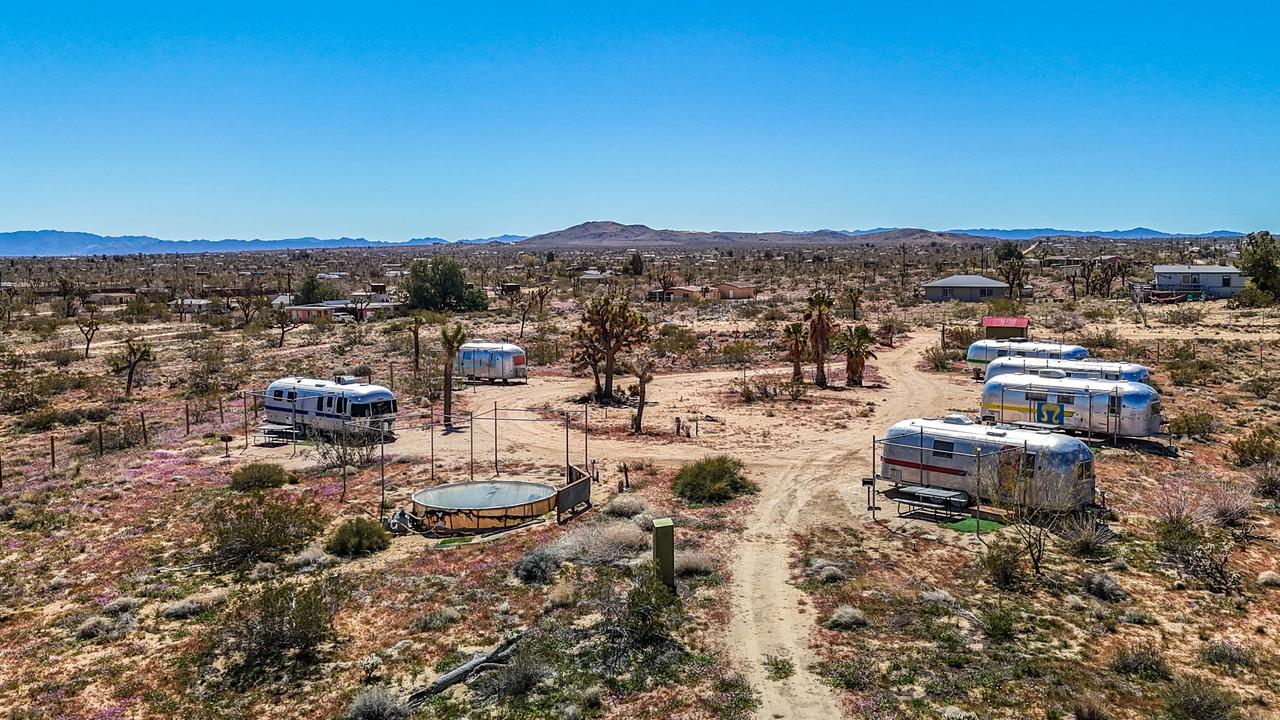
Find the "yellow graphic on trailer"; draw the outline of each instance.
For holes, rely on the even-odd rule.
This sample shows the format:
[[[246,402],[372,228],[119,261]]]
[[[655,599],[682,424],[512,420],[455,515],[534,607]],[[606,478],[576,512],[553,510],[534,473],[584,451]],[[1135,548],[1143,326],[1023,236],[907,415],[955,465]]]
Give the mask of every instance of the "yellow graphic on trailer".
[[[1064,418],[1064,409],[1061,403],[1047,402],[1040,402],[1036,404],[1035,422],[1042,424],[1057,425],[1063,424]]]

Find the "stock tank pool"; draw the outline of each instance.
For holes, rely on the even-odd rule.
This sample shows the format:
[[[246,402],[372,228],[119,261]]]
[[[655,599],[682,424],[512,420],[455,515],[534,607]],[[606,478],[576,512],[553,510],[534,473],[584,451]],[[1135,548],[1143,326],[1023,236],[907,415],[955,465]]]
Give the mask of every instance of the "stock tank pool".
[[[413,514],[422,519],[425,525],[439,531],[464,533],[469,532],[484,532],[518,526],[555,510],[557,489],[550,485],[538,482],[514,480],[490,480],[484,481],[450,483],[420,490],[412,494]]]

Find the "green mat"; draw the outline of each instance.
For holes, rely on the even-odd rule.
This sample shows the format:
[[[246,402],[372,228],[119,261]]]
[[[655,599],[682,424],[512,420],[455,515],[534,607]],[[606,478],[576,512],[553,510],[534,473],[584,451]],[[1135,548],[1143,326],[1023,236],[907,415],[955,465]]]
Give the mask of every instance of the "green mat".
[[[957,522],[945,525],[944,527],[958,532],[973,533],[977,530],[978,519],[970,517]],[[992,532],[1000,529],[1004,526],[997,522],[988,520],[981,520],[981,532]]]

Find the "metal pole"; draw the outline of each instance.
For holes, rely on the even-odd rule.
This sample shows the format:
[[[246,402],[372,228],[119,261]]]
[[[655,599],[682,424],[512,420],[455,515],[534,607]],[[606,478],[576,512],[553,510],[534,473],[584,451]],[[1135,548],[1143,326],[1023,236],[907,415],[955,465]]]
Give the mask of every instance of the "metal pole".
[[[589,407],[588,403],[584,401],[583,429],[584,465],[585,470],[589,462],[588,437],[588,415]]]
[[[565,437],[565,464],[566,482],[572,481],[571,480],[569,469],[570,467],[570,448],[569,418],[568,411],[564,411]]]
[[[981,448],[975,444],[975,504],[974,508],[975,528],[975,537],[981,543],[981,503],[982,503],[980,486],[981,472],[981,459],[982,455]],[[997,466],[999,463],[999,454],[997,454]]]
[[[146,424],[145,415],[144,411],[140,411],[139,413],[144,446],[149,446],[149,441]]]
[[[298,425],[297,420],[296,394],[295,398],[291,400],[291,420],[292,424],[291,433],[291,437],[292,447],[291,456],[295,455],[297,450],[297,429]]]
[[[494,463],[495,477],[500,475],[499,466],[499,442],[498,435],[499,431],[498,412],[498,403],[495,401],[493,405],[494,421]]]
[[[379,516],[380,520],[385,514],[385,433],[380,434],[380,493]]]
[[[474,428],[474,411],[468,410],[468,428],[470,448],[469,466],[470,480],[474,482],[474,441],[475,437]]]
[[[50,435],[49,439],[50,459],[50,463],[51,469],[56,469],[56,463],[55,440],[53,435]]]
[[[393,392],[395,389],[395,375],[394,371],[395,367],[394,361],[389,362],[389,382],[390,388]]]
[[[434,430],[435,426],[434,417],[434,413],[432,410],[432,415],[430,423],[428,427],[429,431],[430,451],[430,459],[431,463],[430,474],[430,479],[434,484],[435,476],[435,464],[434,441]]]

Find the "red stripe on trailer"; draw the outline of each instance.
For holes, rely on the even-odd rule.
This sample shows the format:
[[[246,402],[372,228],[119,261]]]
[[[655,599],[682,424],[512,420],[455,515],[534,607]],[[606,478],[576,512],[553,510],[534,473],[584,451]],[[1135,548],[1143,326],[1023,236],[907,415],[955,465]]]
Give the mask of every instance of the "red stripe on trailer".
[[[918,463],[882,457],[882,461],[887,464],[914,469],[921,469],[932,472],[937,472],[945,474],[961,476],[967,475],[966,471],[945,467]]]

